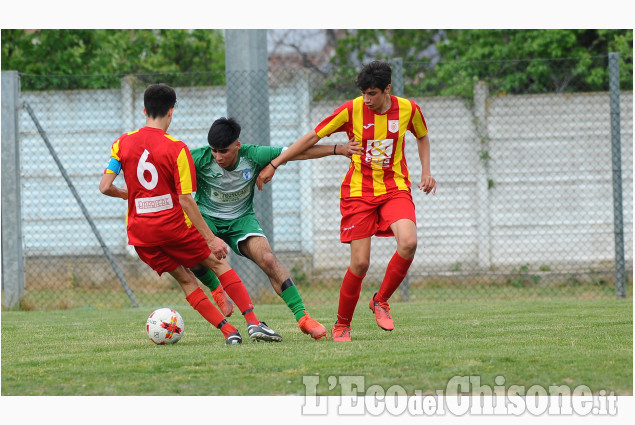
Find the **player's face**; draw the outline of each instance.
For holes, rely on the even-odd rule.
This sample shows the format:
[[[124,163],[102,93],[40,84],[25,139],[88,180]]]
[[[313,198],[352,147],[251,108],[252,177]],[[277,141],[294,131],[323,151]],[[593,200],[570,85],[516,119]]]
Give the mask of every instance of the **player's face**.
[[[385,90],[381,90],[377,88],[373,87],[369,88],[366,90],[362,91],[362,95],[365,105],[370,109],[377,112],[382,112],[382,109],[386,106],[387,97],[389,100],[389,96],[390,84]]]
[[[215,160],[218,165],[223,168],[231,168],[235,166],[238,159],[238,154],[240,147],[240,141],[237,141],[231,144],[227,147],[222,149],[211,148],[212,153]]]

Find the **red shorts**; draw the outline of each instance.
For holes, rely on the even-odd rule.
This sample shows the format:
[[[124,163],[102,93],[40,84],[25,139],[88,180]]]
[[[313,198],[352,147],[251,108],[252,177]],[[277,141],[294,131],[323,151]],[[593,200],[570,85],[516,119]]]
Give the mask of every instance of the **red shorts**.
[[[134,246],[140,258],[160,275],[165,272],[170,272],[176,269],[181,265],[187,268],[189,268],[205,260],[212,253],[205,240],[196,228],[192,226],[185,237],[171,243],[165,244],[158,246]]]
[[[416,223],[415,209],[411,194],[407,191],[399,191],[374,197],[356,197],[340,199],[340,209],[342,216],[340,230],[340,238],[342,243],[349,243],[353,240],[363,239],[374,235],[381,237],[395,236],[389,225],[401,219],[408,219]]]

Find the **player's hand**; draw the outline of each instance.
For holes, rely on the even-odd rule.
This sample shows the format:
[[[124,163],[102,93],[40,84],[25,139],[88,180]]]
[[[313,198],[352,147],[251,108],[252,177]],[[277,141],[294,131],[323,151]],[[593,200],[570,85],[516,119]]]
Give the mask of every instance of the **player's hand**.
[[[228,248],[226,243],[221,239],[215,236],[211,241],[208,241],[208,245],[210,249],[214,255],[219,261],[227,257],[228,252]]]
[[[267,165],[259,174],[259,175],[256,180],[256,185],[259,191],[263,191],[263,185],[270,182],[272,180],[274,173],[275,175],[275,170],[272,165]]]
[[[348,140],[350,141],[345,145],[345,151],[343,155],[344,155],[349,158],[350,158],[354,155],[361,155],[362,153],[362,148],[360,143],[356,141],[354,137]]]
[[[428,176],[422,176],[421,181],[421,182],[418,186],[419,189],[424,191],[427,194],[431,193],[434,194],[436,193],[437,183],[435,179],[430,175],[426,175]]]

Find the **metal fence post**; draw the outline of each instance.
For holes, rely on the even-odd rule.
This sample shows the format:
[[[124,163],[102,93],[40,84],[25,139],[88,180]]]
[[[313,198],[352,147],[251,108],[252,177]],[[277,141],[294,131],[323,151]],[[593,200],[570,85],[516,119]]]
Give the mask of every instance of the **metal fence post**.
[[[121,78],[121,110],[120,108],[121,116],[121,133],[132,130],[135,126],[135,115],[138,111],[135,110],[135,77],[130,75]]]
[[[618,298],[622,298],[626,297],[625,282],[624,235],[623,222],[622,185],[621,152],[620,106],[619,63],[619,54],[614,51],[609,54],[609,75],[610,109],[611,129],[613,192],[615,251],[615,274],[616,294]]]
[[[400,97],[404,97],[404,88],[403,65],[403,59],[398,57],[399,58],[394,58],[390,61],[392,70],[392,89],[391,91],[393,95]]]
[[[21,213],[21,196],[19,132],[18,110],[20,93],[19,80],[19,75],[17,71],[1,71],[1,107],[2,127],[1,134],[2,152],[1,159],[2,171],[1,180],[2,194],[1,198],[2,218],[2,289],[4,294],[3,303],[5,307],[14,307],[19,304],[20,300],[25,295],[22,238]]]
[[[97,228],[95,223],[87,209],[70,177],[53,147],[46,133],[42,127],[34,112],[28,103],[24,101],[24,106],[31,118],[58,168],[84,216],[87,221],[110,263],[113,270],[119,279],[125,291],[132,303],[133,307],[139,307],[138,303],[134,294],[128,285],[121,271],[117,265],[112,255],[103,238]]]
[[[475,133],[477,139],[475,145],[477,152],[477,186],[476,197],[478,220],[478,264],[480,270],[489,270],[491,266],[491,246],[490,248],[491,228],[489,191],[491,184],[489,174],[489,139],[487,127],[488,112],[487,111],[487,102],[489,95],[489,87],[487,83],[482,81],[477,81],[474,85],[473,91],[474,97],[474,104],[473,108]]]
[[[227,116],[236,118],[242,127],[240,138],[242,143],[270,146],[269,97],[267,39],[266,30],[227,30],[225,32],[226,52]],[[254,197],[254,210],[264,232],[273,248],[274,243],[272,201],[272,184],[266,184],[262,192],[256,193]],[[269,280],[256,264],[231,253],[230,261],[232,266],[249,289],[256,287],[269,287]]]
[[[403,59],[398,57],[390,60],[392,71],[391,93],[396,96],[400,97],[404,97],[404,92]],[[410,301],[410,289],[409,274],[406,275],[400,286],[400,294],[403,301]]]

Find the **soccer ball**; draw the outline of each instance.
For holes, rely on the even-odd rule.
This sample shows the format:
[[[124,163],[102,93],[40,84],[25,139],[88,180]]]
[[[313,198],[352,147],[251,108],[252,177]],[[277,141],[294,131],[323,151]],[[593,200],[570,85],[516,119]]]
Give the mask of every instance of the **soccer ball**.
[[[146,330],[149,337],[154,343],[159,345],[170,344],[174,344],[180,340],[184,332],[184,322],[180,314],[175,310],[168,308],[161,308],[154,311],[148,318],[146,324]]]

